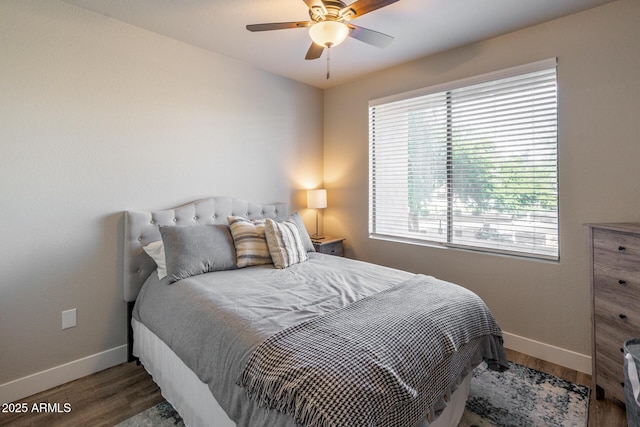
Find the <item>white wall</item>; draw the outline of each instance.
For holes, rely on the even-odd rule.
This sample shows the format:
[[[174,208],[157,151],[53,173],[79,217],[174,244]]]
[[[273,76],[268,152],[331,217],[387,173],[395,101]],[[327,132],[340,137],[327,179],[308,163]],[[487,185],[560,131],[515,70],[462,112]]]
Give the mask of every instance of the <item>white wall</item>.
[[[285,201],[300,209],[306,202],[304,188],[322,183],[322,91],[249,67],[243,63],[199,49],[54,0],[4,0],[0,2],[0,240],[2,248],[0,270],[0,385],[105,351],[121,348],[126,342],[126,308],[121,289],[121,211],[128,209],[161,209],[209,195],[237,196],[261,202]],[[61,331],[61,311],[77,307],[78,327]],[[314,220],[313,212],[303,210],[310,226]]]
[[[325,91],[324,181],[328,191],[328,208],[325,215],[325,229],[328,234],[346,236],[347,255],[411,271],[429,274],[464,285],[483,297],[508,335],[508,345],[531,354],[590,372],[590,301],[588,231],[583,223],[610,221],[640,221],[640,37],[639,27],[640,3],[636,0],[620,0],[604,6],[462,48],[442,53],[374,74],[366,78]],[[558,57],[559,119],[560,263],[550,263],[388,242],[368,239],[367,231],[367,161],[368,151],[367,100],[519,65],[551,57]]]

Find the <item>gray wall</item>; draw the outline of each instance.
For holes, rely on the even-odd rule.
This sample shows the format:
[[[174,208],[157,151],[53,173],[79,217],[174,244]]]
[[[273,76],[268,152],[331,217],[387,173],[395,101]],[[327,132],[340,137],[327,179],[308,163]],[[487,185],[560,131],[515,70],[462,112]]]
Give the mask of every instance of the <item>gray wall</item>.
[[[255,69],[244,64],[54,0],[2,0],[0,6],[0,239],[2,243],[0,291],[0,384],[126,344],[126,306],[122,299],[120,272],[121,212],[127,209],[160,209],[210,195],[243,197],[260,202],[285,201],[302,208],[306,202],[304,188],[322,182],[322,91]],[[61,311],[77,307],[78,327],[61,331]],[[312,211],[303,210],[309,226],[315,222]]]
[[[580,359],[579,365],[589,371],[590,337],[590,307],[588,231],[584,223],[602,221],[640,221],[640,32],[638,28],[640,4],[637,0],[621,0],[610,4],[503,36],[432,56],[380,72],[358,81],[325,91],[324,181],[329,193],[325,221],[326,233],[345,236],[350,256],[416,272],[431,274],[466,286],[484,298],[513,342],[527,351],[537,346],[542,357],[546,353]],[[540,262],[497,256],[372,240],[367,236],[367,157],[368,153],[367,100],[549,58],[558,57],[559,103],[559,142],[560,234],[561,259],[559,263]]]

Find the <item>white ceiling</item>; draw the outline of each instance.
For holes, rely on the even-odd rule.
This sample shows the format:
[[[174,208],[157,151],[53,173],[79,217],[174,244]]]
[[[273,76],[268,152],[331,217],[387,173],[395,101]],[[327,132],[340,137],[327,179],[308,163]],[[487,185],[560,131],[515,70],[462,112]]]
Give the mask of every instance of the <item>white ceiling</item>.
[[[395,40],[388,48],[380,49],[351,38],[331,50],[331,78],[326,80],[326,50],[318,60],[306,61],[304,57],[311,43],[307,28],[252,33],[246,30],[245,24],[309,20],[308,8],[302,0],[64,0],[64,1],[150,31],[214,52],[244,61],[262,69],[321,88],[328,88],[377,70],[495,36],[611,2],[612,0],[403,0],[355,19],[354,24],[394,36]]]

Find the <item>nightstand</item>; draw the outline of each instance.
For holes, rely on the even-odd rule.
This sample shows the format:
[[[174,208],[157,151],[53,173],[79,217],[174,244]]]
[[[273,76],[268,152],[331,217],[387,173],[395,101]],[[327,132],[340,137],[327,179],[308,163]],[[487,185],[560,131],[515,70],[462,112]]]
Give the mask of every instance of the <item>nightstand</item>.
[[[325,236],[325,238],[321,240],[312,240],[313,245],[316,251],[316,252],[338,256],[344,256],[343,242],[344,238],[341,238],[329,236]]]

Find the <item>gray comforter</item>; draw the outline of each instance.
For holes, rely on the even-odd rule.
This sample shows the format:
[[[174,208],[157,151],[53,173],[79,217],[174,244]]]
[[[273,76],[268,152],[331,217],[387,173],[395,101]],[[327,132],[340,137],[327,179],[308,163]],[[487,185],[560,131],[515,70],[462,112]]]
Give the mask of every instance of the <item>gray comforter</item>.
[[[168,285],[167,279],[159,281],[154,274],[142,288],[133,313],[134,318],[143,323],[160,338],[205,382],[220,405],[239,426],[293,426],[298,425],[291,416],[263,408],[249,399],[245,390],[236,384],[255,349],[272,335],[291,327],[343,308],[366,297],[391,288],[414,277],[410,273],[352,260],[319,254],[311,254],[310,260],[283,270],[278,270],[269,265],[200,275]],[[438,372],[448,378],[445,395],[453,391],[463,375],[483,358],[507,365],[500,338],[497,333],[488,341],[474,342],[473,354],[454,372]],[[444,394],[432,406],[434,411],[442,408]]]

